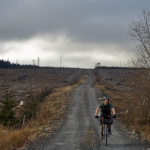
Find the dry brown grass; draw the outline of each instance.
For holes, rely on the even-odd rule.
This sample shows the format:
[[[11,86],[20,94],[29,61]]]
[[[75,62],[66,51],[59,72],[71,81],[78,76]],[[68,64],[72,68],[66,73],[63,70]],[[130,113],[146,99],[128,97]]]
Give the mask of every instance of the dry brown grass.
[[[0,150],[8,150],[13,148],[14,147],[18,148],[22,146],[27,141],[31,134],[30,129],[26,127],[27,128],[25,128],[21,130],[8,130],[4,128],[1,128],[0,131]]]
[[[50,123],[55,123],[55,120],[60,120],[60,116],[62,116],[67,106],[70,102],[70,97],[66,94],[69,92],[75,87],[85,82],[85,76],[86,78],[85,74],[84,76],[80,78],[80,79],[76,84],[64,87],[58,88],[53,93],[46,97],[44,102],[39,105],[38,110],[36,116],[33,120],[26,123],[25,127],[22,129],[12,130],[14,129],[9,129],[2,127],[0,127],[0,150],[9,150],[15,147],[16,148],[18,148],[22,146],[33,137],[36,137],[37,133],[42,130],[42,128],[46,125]]]

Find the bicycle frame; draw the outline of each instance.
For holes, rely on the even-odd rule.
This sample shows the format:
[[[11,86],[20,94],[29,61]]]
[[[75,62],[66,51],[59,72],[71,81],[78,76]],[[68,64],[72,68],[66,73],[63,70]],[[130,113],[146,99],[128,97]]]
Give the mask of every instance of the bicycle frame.
[[[112,117],[108,115],[104,115],[104,117],[101,117],[102,120],[102,123],[103,123],[103,135],[105,139],[105,146],[107,146],[107,137],[108,137],[108,125],[110,125],[110,123],[109,122],[113,121],[111,120],[112,119]],[[111,121],[110,121],[111,120]]]
[[[107,146],[107,142],[108,132],[108,125],[104,124],[103,127],[103,133],[105,140],[105,146]]]

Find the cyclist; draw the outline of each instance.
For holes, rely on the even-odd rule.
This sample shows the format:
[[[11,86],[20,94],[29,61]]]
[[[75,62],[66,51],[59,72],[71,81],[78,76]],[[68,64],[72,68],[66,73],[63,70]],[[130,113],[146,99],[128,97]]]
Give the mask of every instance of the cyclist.
[[[114,109],[112,104],[110,103],[109,102],[109,97],[105,96],[104,98],[103,96],[103,103],[99,104],[99,105],[96,110],[95,113],[95,118],[99,118],[98,115],[98,111],[101,110],[100,121],[100,125],[101,135],[101,139],[103,139],[103,126],[101,117],[105,116],[103,115],[105,114],[109,115],[111,117],[116,118],[115,113],[115,109]],[[108,134],[111,134],[111,125],[109,125],[108,130]],[[111,115],[111,110],[113,115],[112,117]]]

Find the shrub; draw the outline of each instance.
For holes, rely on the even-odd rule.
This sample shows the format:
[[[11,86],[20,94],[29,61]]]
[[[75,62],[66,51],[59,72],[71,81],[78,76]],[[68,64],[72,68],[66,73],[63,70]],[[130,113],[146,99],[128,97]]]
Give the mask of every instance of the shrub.
[[[36,113],[39,103],[42,103],[46,97],[47,96],[51,93],[52,93],[52,92],[51,88],[50,90],[45,91],[38,95],[34,97],[33,97],[29,100],[28,101],[26,106],[24,110],[22,110],[21,114],[22,112],[22,118],[25,114],[26,117],[26,120],[30,120],[32,117],[36,115]]]
[[[0,117],[0,123],[4,125],[4,126],[11,125],[15,124],[16,121],[11,122],[11,120],[16,120],[15,118],[15,114],[13,110],[12,109],[15,105],[15,101],[13,100],[11,95],[6,92],[5,96],[3,97],[4,99],[4,101],[0,101],[4,104],[1,106]]]

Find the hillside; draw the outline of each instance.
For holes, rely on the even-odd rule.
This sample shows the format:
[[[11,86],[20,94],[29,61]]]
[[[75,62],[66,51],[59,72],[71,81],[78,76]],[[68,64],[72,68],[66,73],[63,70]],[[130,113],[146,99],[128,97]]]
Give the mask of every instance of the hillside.
[[[87,70],[86,69],[56,68],[40,68],[36,69],[0,69],[0,130],[0,149],[4,150],[13,149],[13,147],[18,148],[25,144],[30,138],[30,141],[34,135],[36,137],[42,134],[43,128],[45,126],[51,126],[51,131],[55,130],[57,121],[62,119],[70,102],[72,94],[72,89],[76,86],[84,82],[85,74]],[[20,101],[24,101],[24,105],[20,106]]]

